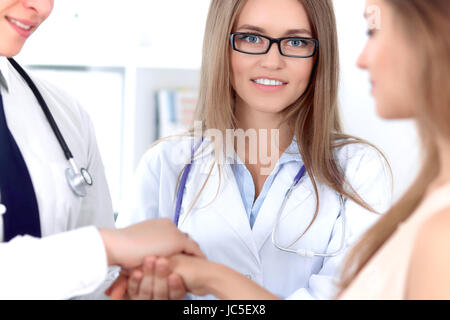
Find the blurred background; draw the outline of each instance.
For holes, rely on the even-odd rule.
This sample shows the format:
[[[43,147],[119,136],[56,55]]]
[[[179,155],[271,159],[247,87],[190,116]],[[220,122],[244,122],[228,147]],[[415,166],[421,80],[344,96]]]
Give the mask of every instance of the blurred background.
[[[59,86],[77,99],[90,115],[95,127],[116,214],[120,212],[124,202],[125,190],[129,188],[134,171],[142,155],[158,137],[163,136],[183,130],[191,118],[197,97],[203,34],[210,0],[187,1],[183,0],[56,0],[53,13],[36,34],[30,39],[17,60],[39,76]],[[365,44],[367,27],[363,16],[365,0],[334,0],[337,18],[341,55],[341,78],[340,99],[346,132],[368,140],[380,147],[388,157],[394,173],[394,200],[404,191],[418,172],[419,159],[416,130],[411,121],[386,121],[379,119],[375,112],[374,102],[370,95],[369,75],[356,67],[356,61]]]

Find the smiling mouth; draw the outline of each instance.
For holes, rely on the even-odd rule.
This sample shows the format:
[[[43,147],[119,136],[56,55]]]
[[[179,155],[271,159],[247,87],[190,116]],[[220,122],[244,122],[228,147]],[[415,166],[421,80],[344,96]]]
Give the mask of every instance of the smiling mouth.
[[[7,20],[25,31],[30,31],[33,27],[34,29],[34,25],[28,25],[21,22],[12,18],[8,17],[6,17]]]
[[[268,86],[278,86],[287,85],[288,83],[277,80],[274,80],[262,78],[257,78],[259,79],[253,79],[252,81],[257,84]]]

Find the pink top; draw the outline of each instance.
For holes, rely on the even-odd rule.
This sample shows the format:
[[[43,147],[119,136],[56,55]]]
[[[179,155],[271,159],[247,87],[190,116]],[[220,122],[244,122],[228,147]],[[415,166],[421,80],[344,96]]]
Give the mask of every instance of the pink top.
[[[384,244],[361,271],[350,285],[339,298],[345,300],[399,300],[405,298],[406,281],[408,276],[409,264],[417,234],[423,224],[434,215],[447,208],[450,207],[450,183],[436,190],[426,197],[416,210],[406,221],[399,225],[398,229],[394,233]]]

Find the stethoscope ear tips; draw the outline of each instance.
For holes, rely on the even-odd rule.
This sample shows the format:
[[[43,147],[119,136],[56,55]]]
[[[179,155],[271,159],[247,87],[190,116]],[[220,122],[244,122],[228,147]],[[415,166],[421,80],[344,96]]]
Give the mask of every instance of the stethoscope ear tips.
[[[67,181],[71,189],[77,197],[87,197],[87,187],[92,186],[93,180],[91,176],[86,169],[82,168],[78,174],[73,168],[68,168],[65,173]]]

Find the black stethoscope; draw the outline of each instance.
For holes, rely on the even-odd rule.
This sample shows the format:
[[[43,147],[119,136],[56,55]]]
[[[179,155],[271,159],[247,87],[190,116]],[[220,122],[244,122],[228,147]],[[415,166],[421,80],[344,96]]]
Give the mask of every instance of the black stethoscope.
[[[93,180],[87,169],[84,168],[78,169],[73,156],[54,119],[45,101],[34,83],[22,67],[12,58],[7,58],[12,65],[22,77],[31,89],[47,119],[64,153],[65,157],[71,166],[65,170],[66,179],[70,188],[77,197],[86,197],[88,187],[93,185]]]

